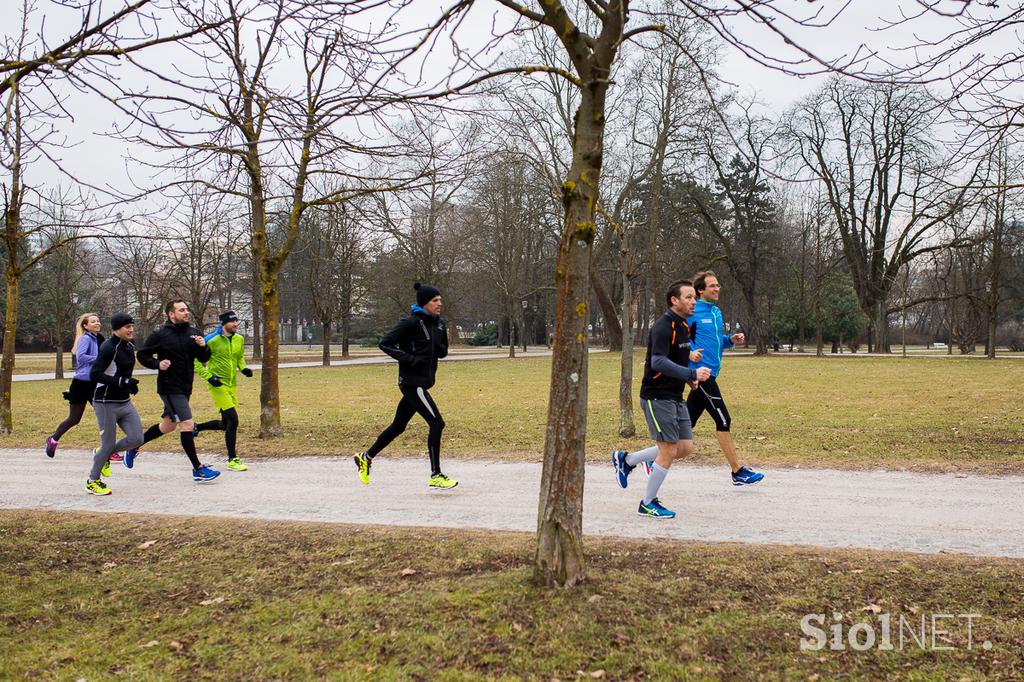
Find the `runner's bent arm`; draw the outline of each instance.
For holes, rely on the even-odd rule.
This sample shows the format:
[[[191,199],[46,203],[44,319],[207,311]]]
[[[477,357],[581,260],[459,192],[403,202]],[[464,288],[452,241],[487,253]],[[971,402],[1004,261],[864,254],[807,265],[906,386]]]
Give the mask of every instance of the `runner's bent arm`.
[[[107,385],[118,386],[118,380],[115,376],[105,374],[106,370],[114,360],[115,354],[115,343],[101,347],[90,369],[90,381],[101,383]]]
[[[443,322],[440,321],[442,336],[437,356],[439,358],[445,358],[448,354],[448,349],[449,341],[447,325]]]
[[[209,380],[213,376],[213,372],[204,364],[195,358],[194,363],[195,372],[205,380]]]
[[[204,345],[200,347],[197,343],[194,350],[194,358],[204,363],[209,361],[211,357],[211,350],[209,345],[205,343],[205,338],[204,341]]]
[[[401,321],[385,334],[381,339],[378,346],[382,351],[401,363],[411,359],[411,356],[400,348],[398,344],[404,339],[412,325],[416,322],[411,317]]]
[[[141,347],[137,352],[137,358],[140,364],[147,368],[157,370],[159,369],[159,361],[155,355],[159,349],[161,338],[161,334],[159,328],[150,333]]]
[[[692,381],[697,379],[696,371],[680,365],[672,361],[667,357],[671,346],[671,335],[669,329],[662,325],[655,325],[651,332],[651,366],[653,370],[684,381]]]
[[[241,339],[242,343],[239,346],[236,361],[237,368],[240,372],[248,368],[247,367],[244,356],[245,352],[244,342],[244,338],[240,335],[234,335]]]
[[[98,357],[99,345],[97,340],[87,335],[80,340],[78,348],[76,351],[76,367],[87,366],[91,363],[94,363]]]

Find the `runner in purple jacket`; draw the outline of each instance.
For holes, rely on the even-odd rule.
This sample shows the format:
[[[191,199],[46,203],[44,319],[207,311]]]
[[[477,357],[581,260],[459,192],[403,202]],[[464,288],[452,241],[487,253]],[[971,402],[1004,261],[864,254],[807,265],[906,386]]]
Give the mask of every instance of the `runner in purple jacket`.
[[[100,346],[104,339],[99,333],[101,326],[100,317],[94,313],[86,313],[77,318],[75,339],[72,348],[76,360],[74,377],[68,390],[63,394],[69,405],[69,415],[46,440],[45,451],[48,457],[54,457],[61,437],[82,420],[87,402],[91,404],[95,383],[89,379],[91,368],[97,357]]]

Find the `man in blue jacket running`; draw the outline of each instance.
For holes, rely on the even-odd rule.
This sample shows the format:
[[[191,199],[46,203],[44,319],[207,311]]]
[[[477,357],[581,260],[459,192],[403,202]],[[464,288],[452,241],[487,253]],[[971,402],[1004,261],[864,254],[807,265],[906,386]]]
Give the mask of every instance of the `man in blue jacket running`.
[[[722,287],[713,271],[703,271],[694,276],[693,282],[698,298],[693,313],[686,321],[693,335],[692,347],[703,351],[700,360],[688,363],[691,370],[706,366],[711,372],[711,377],[695,387],[691,384],[691,389],[687,398],[687,407],[692,428],[696,428],[697,420],[706,410],[715,422],[718,442],[731,467],[733,485],[738,486],[755,484],[765,477],[762,473],[754,471],[739,461],[731,431],[731,419],[716,380],[721,368],[724,350],[745,341],[743,333],[725,334],[722,313],[717,305]]]

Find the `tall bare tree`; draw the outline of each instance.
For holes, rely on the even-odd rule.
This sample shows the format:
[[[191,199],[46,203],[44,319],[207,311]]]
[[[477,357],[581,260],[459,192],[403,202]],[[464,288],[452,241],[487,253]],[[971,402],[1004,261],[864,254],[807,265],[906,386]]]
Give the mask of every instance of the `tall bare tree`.
[[[11,384],[15,360],[14,347],[19,309],[20,277],[34,265],[67,242],[55,241],[36,251],[25,247],[50,221],[38,209],[30,220],[26,220],[26,210],[39,193],[27,171],[36,162],[60,165],[54,150],[68,146],[66,140],[56,132],[54,121],[71,119],[61,87],[87,91],[112,78],[113,64],[128,55],[202,33],[208,26],[200,24],[184,31],[164,30],[163,25],[179,26],[173,19],[180,8],[177,0],[135,0],[108,14],[100,0],[47,1],[49,10],[76,13],[79,18],[76,28],[54,42],[46,30],[46,13],[30,0],[19,2],[17,20],[9,24],[15,30],[0,37],[0,95],[3,99],[0,116],[0,166],[3,170],[4,220],[2,240],[7,256],[5,267],[6,301],[3,354],[0,364],[0,432],[9,433],[13,427],[11,412]],[[145,24],[142,39],[134,29]],[[70,238],[81,239],[89,235],[81,233]]]
[[[792,116],[792,131],[806,166],[823,184],[828,203],[841,234],[845,257],[863,310],[871,322],[871,350],[888,353],[888,295],[901,268],[918,256],[944,248],[935,231],[952,215],[964,209],[968,196],[969,177],[959,186],[946,182],[943,176],[951,169],[943,168],[932,142],[931,128],[935,117],[934,102],[923,89],[892,84],[860,84],[835,76],[823,88],[799,104]]]
[[[205,41],[191,46],[206,63],[205,74],[181,76],[157,65],[138,65],[159,78],[167,93],[124,92],[122,98],[136,102],[135,120],[143,126],[126,137],[171,152],[166,166],[182,174],[177,183],[196,183],[185,171],[194,168],[218,168],[219,174],[200,181],[210,188],[248,201],[251,224],[251,247],[259,293],[262,351],[260,436],[267,439],[282,434],[278,365],[279,361],[280,279],[283,265],[296,244],[307,208],[328,205],[395,184],[390,179],[370,176],[359,171],[366,158],[388,154],[386,148],[360,146],[347,137],[341,126],[372,115],[378,105],[367,103],[380,58],[378,36],[354,28],[364,5],[340,0],[230,0],[195,11],[193,23],[207,27]],[[267,213],[278,208],[283,216],[279,230],[271,231]],[[340,184],[332,181],[341,175],[353,181]]]

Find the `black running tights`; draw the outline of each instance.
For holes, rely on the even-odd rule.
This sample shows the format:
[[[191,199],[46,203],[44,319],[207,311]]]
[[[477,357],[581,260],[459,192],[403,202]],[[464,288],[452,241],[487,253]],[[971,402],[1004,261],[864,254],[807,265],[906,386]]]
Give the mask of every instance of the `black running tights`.
[[[79,424],[84,414],[87,402],[75,403],[70,404],[69,413],[68,417],[58,425],[52,436],[54,440],[58,440],[70,429]]]
[[[411,419],[417,413],[427,422],[429,429],[427,442],[432,476],[441,473],[439,461],[441,438],[445,423],[435,403],[427,390],[421,387],[409,386],[399,386],[403,396],[397,407],[393,421],[378,437],[366,454],[367,458],[372,458],[381,451],[403,432]]]

